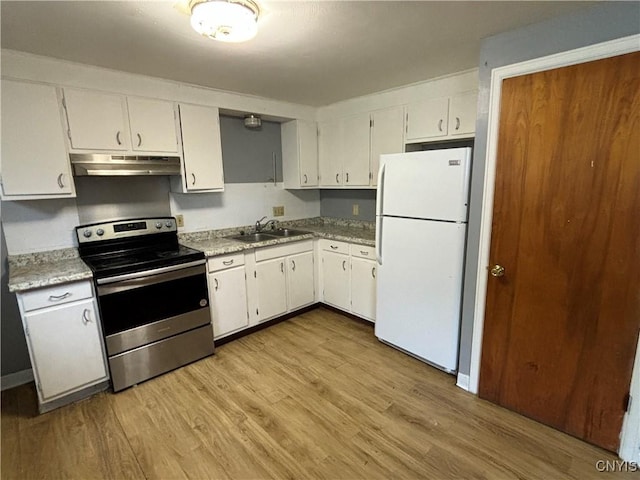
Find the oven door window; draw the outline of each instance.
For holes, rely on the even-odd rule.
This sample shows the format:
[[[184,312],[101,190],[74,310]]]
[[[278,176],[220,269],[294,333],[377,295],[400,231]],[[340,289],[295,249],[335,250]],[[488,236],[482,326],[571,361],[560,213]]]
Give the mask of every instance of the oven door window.
[[[121,332],[200,309],[209,308],[205,266],[188,268],[165,274],[151,275],[98,286],[98,295],[103,327],[106,336]]]

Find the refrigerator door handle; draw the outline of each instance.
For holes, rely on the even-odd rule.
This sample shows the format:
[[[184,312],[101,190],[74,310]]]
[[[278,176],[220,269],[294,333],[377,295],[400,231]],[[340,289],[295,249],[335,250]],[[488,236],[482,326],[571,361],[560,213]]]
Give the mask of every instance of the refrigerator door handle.
[[[386,164],[382,164],[379,170],[378,175],[377,187],[376,210],[376,215],[379,216],[383,215],[382,208],[383,204],[384,186],[384,179]]]
[[[376,217],[376,230],[375,235],[376,255],[377,263],[382,266],[382,227],[383,217],[384,216],[380,215]]]

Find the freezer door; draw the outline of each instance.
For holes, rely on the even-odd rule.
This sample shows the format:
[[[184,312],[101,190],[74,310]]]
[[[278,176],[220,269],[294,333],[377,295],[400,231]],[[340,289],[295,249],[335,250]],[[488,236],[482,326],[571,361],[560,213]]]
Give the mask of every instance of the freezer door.
[[[465,222],[467,217],[467,210],[471,152],[471,148],[454,148],[450,149],[397,154],[382,155],[378,189],[377,214],[380,215]]]
[[[382,241],[380,251],[382,263],[378,266],[376,320],[375,333],[378,338],[451,372],[457,369],[464,250],[466,225],[452,223],[388,217],[383,217]]]

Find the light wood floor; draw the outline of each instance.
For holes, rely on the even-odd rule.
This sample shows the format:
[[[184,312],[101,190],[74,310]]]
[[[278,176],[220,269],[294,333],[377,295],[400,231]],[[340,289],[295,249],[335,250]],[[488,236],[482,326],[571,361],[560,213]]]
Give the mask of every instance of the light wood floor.
[[[222,479],[265,478],[376,479],[407,478],[574,479],[626,477],[637,474],[600,474],[595,467],[596,460],[615,460],[611,454],[484,401],[454,386],[455,379],[378,342],[370,326],[325,309],[317,309],[218,348],[214,356],[117,394],[106,393],[40,416],[36,415],[35,393],[32,384],[2,393],[2,478],[155,479],[201,478]]]

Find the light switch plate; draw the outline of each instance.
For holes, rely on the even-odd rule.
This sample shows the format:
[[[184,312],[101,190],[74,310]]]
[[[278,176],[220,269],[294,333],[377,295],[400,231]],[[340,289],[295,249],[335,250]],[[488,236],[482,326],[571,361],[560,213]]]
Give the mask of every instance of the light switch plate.
[[[353,204],[352,207],[352,215],[355,216],[359,216],[359,204]]]
[[[284,206],[274,206],[273,209],[273,216],[275,217],[280,216],[284,216]]]

